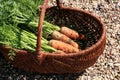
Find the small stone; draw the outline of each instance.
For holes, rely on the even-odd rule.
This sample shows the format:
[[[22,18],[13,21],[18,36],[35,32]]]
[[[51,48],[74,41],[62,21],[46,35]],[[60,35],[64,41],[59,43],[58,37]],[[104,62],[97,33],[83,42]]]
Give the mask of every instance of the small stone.
[[[115,63],[114,66],[118,66],[116,67],[120,66],[120,63]]]
[[[42,76],[39,75],[36,75],[35,78],[38,79]]]

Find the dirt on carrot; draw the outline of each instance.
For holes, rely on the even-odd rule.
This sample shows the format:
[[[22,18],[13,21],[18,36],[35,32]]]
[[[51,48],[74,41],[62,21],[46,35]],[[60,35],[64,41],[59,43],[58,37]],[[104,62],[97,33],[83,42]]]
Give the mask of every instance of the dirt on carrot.
[[[53,39],[49,41],[49,45],[55,48],[56,49],[63,51],[67,53],[78,53],[79,51],[80,50],[72,46],[71,45],[61,41],[55,40],[54,41]]]
[[[79,45],[74,41],[65,35],[57,31],[54,31],[52,34],[52,38],[58,40],[62,41],[71,45],[76,48],[79,48]]]

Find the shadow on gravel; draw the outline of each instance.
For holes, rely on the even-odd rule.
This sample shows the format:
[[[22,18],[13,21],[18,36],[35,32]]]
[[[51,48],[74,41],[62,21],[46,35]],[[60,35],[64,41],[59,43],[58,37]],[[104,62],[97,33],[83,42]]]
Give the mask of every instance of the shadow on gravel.
[[[13,67],[13,65],[12,65],[8,62],[6,61],[4,57],[0,55],[0,80],[75,80],[85,72],[86,71],[80,72],[82,73],[68,74],[44,74],[29,72],[27,72],[23,70],[18,69]]]

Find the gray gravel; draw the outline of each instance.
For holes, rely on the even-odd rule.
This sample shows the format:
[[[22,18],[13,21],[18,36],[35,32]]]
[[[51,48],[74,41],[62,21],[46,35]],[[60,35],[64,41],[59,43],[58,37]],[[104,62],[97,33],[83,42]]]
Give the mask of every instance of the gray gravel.
[[[63,4],[66,6],[69,6],[77,8],[81,8],[89,11],[95,15],[101,18],[101,20],[105,23],[107,31],[107,41],[106,39],[107,44],[105,50],[104,49],[104,54],[100,56],[97,62],[92,66],[87,69],[81,74],[58,74],[60,75],[54,74],[47,74],[47,75],[36,73],[28,72],[15,68],[8,62],[2,57],[0,57],[0,80],[120,80],[120,0],[97,0],[99,1],[93,0],[63,0]],[[53,1],[52,1],[54,5],[54,0]]]

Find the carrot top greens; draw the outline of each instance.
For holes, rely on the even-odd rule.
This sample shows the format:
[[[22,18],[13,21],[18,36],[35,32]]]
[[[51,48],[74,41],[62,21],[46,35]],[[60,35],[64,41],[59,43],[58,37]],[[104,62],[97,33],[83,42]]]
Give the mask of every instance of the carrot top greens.
[[[30,51],[35,51],[36,47],[37,31],[38,26],[38,22],[39,16],[38,17],[39,11],[39,10],[38,6],[42,4],[44,0],[0,0],[0,44],[2,44],[10,46],[17,49],[24,49]],[[57,26],[55,26],[45,21],[44,20],[43,29],[43,33],[41,49],[43,51],[51,52],[58,51],[52,47],[48,45],[48,40],[45,38],[48,36],[44,36],[53,30],[56,30],[60,28]],[[10,51],[10,56],[13,56],[13,52],[15,51]]]

